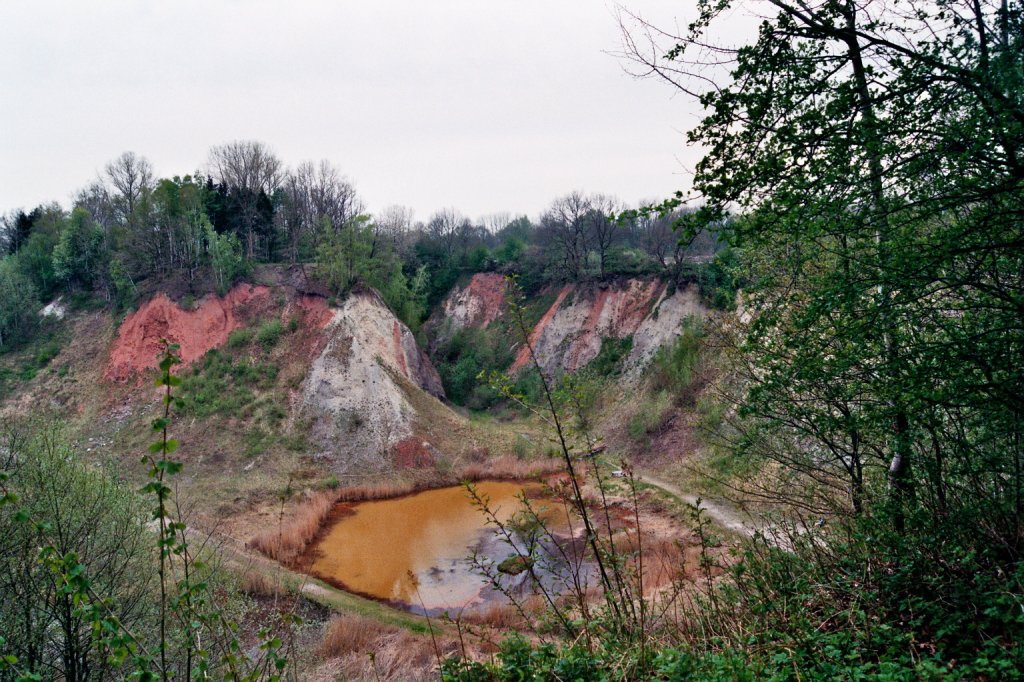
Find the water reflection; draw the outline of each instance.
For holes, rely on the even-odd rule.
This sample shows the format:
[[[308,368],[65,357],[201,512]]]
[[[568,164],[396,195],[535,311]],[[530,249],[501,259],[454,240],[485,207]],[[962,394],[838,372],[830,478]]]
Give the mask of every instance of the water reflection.
[[[381,599],[431,610],[457,608],[482,601],[486,585],[465,559],[474,549],[484,545],[497,552],[509,552],[493,540],[484,515],[473,505],[465,487],[455,486],[426,491],[403,497],[355,504],[331,528],[315,548],[311,572],[351,591]],[[490,504],[502,521],[507,521],[522,505],[516,497],[524,488],[524,483],[484,481],[476,484],[477,491],[490,498]],[[532,490],[540,489],[538,484],[525,484]]]

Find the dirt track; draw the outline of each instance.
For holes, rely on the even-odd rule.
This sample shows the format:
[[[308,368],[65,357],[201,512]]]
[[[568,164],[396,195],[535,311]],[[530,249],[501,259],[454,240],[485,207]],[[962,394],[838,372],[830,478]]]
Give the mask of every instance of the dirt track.
[[[637,475],[639,480],[662,490],[691,506],[696,506],[700,499],[700,507],[703,511],[716,525],[747,537],[752,537],[757,529],[749,516],[725,505],[704,499],[694,495],[686,493],[672,484],[656,477],[647,472],[643,472]]]

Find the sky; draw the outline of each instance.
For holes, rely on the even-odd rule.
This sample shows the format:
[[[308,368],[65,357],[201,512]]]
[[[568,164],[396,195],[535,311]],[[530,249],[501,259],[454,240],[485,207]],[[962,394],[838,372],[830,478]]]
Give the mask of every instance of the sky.
[[[0,213],[55,200],[67,205],[75,191],[95,179],[106,163],[128,149],[149,158],[160,177],[204,170],[209,147],[233,140],[256,139],[268,144],[288,166],[326,157],[353,182],[372,213],[394,203],[411,207],[420,221],[444,206],[474,217],[503,212],[536,216],[556,197],[574,190],[608,193],[628,203],[665,197],[684,186],[700,152],[685,145],[685,131],[698,121],[699,107],[663,83],[633,78],[617,56],[621,37],[614,5],[600,0],[430,1],[177,0],[169,3],[134,0],[4,0],[0,6]],[[687,3],[676,0],[624,0],[623,5],[660,25],[685,24]]]

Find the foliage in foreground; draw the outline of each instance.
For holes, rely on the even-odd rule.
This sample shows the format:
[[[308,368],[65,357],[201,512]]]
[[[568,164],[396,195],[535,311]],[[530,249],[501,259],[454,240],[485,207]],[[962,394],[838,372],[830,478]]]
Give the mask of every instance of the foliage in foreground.
[[[277,680],[288,670],[286,639],[296,618],[290,614],[261,628],[253,650],[245,652],[230,589],[225,592],[223,578],[200,549],[195,548],[170,482],[183,466],[169,457],[179,445],[167,435],[172,413],[184,404],[171,390],[181,382],[170,370],[179,362],[173,345],[167,345],[157,383],[164,388],[163,414],[152,422],[158,437],[142,460],[149,467],[148,482],[141,491],[154,501],[147,515],[144,500],[102,472],[77,461],[71,448],[58,432],[11,429],[0,451],[5,456],[0,473],[0,580],[5,598],[0,608],[0,680],[185,679]]]
[[[779,535],[751,543],[709,594],[686,597],[675,620],[651,638],[646,648],[627,638],[607,635],[587,646],[578,642],[540,643],[517,637],[506,640],[494,660],[482,663],[450,658],[443,666],[443,679],[461,682],[484,680],[859,680],[1024,680],[1024,566],[977,542],[970,524],[953,522],[910,537],[893,532],[889,518],[866,518],[829,534],[827,546],[817,530],[786,535],[794,551],[778,549]]]

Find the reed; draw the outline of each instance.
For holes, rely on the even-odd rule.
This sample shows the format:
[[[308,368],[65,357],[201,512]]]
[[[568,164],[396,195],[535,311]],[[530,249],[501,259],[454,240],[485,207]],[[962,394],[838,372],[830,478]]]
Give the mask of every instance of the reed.
[[[315,537],[337,500],[338,491],[322,491],[308,494],[305,498],[278,528],[267,530],[255,536],[249,543],[249,547],[254,548],[272,559],[286,564],[294,561],[302,552],[310,541]]]

